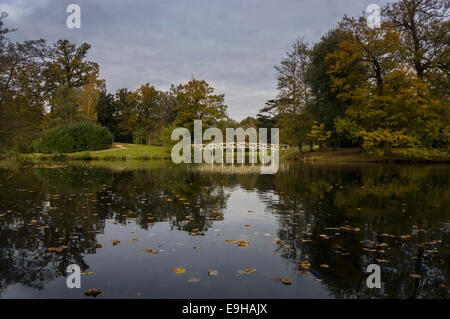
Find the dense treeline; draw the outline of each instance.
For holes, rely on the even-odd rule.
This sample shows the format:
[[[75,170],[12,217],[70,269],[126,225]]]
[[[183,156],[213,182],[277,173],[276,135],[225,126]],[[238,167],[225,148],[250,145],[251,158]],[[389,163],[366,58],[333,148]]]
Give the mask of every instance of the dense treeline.
[[[5,27],[6,12],[0,14],[0,152],[32,152],[42,148],[43,142],[41,136],[52,136],[51,140],[44,141],[46,145],[63,145],[65,141],[55,141],[55,132],[72,132],[75,123],[84,123],[88,121],[107,128],[113,133],[115,141],[145,144],[164,145],[169,142],[171,130],[176,126],[191,127],[194,119],[202,119],[205,126],[217,126],[222,127],[238,125],[228,118],[224,101],[224,95],[215,94],[213,89],[206,81],[194,79],[185,84],[174,85],[167,91],[161,91],[147,83],[133,92],[125,88],[117,90],[115,94],[107,92],[105,81],[99,78],[99,65],[86,59],[91,45],[84,43],[78,46],[66,40],[60,40],[49,47],[43,39],[14,43],[6,36],[13,31]],[[72,139],[73,145],[85,145],[84,140],[76,141]],[[53,134],[42,134],[51,129]],[[98,144],[87,149],[97,149]],[[60,130],[52,130],[61,127],[65,128]]]
[[[449,114],[449,83],[450,41],[449,2],[444,0],[401,0],[385,6],[382,10],[382,19],[380,28],[370,28],[365,17],[354,18],[344,17],[337,27],[324,35],[318,43],[312,45],[299,38],[276,68],[278,76],[278,97],[267,102],[258,115],[259,126],[276,126],[280,128],[282,142],[300,146],[309,144],[313,150],[313,145],[344,146],[362,146],[365,150],[382,152],[391,156],[393,147],[400,147],[415,152],[431,148],[448,148],[450,137]]]
[[[203,80],[193,79],[186,84],[173,85],[166,91],[159,90],[147,83],[133,91],[123,88],[113,93],[107,92],[105,81],[99,78],[99,65],[86,59],[91,45],[84,43],[78,46],[66,40],[60,40],[50,46],[42,39],[14,43],[7,36],[12,31],[5,26],[6,13],[0,13],[0,151],[31,152],[35,150],[36,142],[48,129],[88,121],[106,127],[112,132],[115,141],[144,144],[169,145],[172,129],[179,126],[192,128],[194,119],[202,119],[204,127],[280,127],[280,142],[301,147],[308,145],[312,151],[316,145],[337,147],[358,146],[369,152],[383,152],[391,156],[393,147],[421,154],[432,148],[448,149],[450,137],[449,114],[449,81],[450,41],[449,2],[444,0],[402,0],[387,5],[382,11],[382,19],[380,28],[369,28],[365,17],[354,18],[344,17],[337,27],[324,35],[317,44],[311,45],[300,38],[296,40],[291,49],[276,68],[278,95],[261,109],[256,119],[249,117],[239,123],[229,118],[223,95],[215,93],[213,88]]]

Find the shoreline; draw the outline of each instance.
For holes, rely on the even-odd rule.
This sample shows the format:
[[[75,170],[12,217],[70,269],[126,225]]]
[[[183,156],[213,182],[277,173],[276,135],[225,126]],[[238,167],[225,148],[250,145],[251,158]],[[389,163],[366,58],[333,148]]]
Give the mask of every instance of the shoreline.
[[[450,163],[450,155],[447,150],[431,150],[436,153],[427,154],[429,157],[411,156],[406,156],[401,150],[395,149],[393,155],[389,157],[366,153],[357,148],[343,148],[336,150],[323,149],[312,152],[301,152],[295,147],[288,151],[280,154],[280,160],[285,161],[290,161],[332,163],[435,163]],[[14,158],[20,161],[125,161],[158,161],[171,159],[170,148],[159,146],[119,143],[114,143],[112,148],[105,150],[58,154],[45,154],[41,153],[21,154],[15,154],[12,156],[2,156],[2,160],[10,158]]]

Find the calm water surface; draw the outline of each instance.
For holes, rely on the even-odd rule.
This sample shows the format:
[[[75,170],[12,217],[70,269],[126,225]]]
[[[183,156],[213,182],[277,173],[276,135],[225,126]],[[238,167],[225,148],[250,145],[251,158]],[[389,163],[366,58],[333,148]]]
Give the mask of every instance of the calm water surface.
[[[92,298],[83,295],[87,289],[96,288],[104,291],[95,298],[443,298],[449,298],[449,250],[450,242],[449,179],[450,167],[445,165],[427,166],[398,165],[386,166],[378,164],[352,165],[284,164],[277,175],[263,175],[238,167],[232,172],[211,171],[209,167],[179,167],[167,162],[135,163],[127,162],[93,163],[43,164],[22,167],[0,164],[0,298]],[[368,275],[365,270],[369,264],[380,264],[382,276],[382,289],[368,289],[365,282]],[[66,285],[66,266],[76,264],[82,268],[81,289],[68,289]],[[174,267],[187,270],[182,274],[173,273]],[[281,279],[290,280],[290,285],[282,284]],[[208,270],[217,270],[216,275],[209,275]]]

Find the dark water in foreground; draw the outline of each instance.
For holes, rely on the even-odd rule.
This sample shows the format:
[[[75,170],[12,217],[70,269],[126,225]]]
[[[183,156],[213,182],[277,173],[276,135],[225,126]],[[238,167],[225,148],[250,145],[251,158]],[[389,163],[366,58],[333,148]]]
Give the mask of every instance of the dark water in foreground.
[[[109,168],[97,162],[56,165],[42,164],[34,167],[16,168],[0,165],[0,298],[89,298],[82,293],[92,287],[103,291],[97,298],[421,298],[449,298],[449,249],[450,243],[449,166],[315,165],[289,164],[273,176],[254,173],[223,173],[177,167],[168,162],[147,164],[107,163]],[[366,266],[374,263],[381,266],[382,289],[369,289],[366,285]],[[82,268],[81,289],[67,289],[65,267],[76,263]],[[182,268],[187,271],[181,275],[173,272],[173,268]],[[290,285],[282,284],[281,278],[292,281]],[[217,274],[208,276],[208,270],[216,270]],[[113,240],[121,242],[113,246]]]

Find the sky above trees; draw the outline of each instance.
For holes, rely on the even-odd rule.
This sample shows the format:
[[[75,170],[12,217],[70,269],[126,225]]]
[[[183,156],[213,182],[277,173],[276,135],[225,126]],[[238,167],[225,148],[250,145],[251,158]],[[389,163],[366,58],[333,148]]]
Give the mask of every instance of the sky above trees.
[[[19,40],[45,38],[51,43],[59,39],[67,39],[78,44],[85,42],[90,43],[89,59],[97,62],[100,67],[100,77],[105,79],[109,92],[125,87],[134,90],[147,81],[159,89],[168,89],[171,84],[187,82],[193,77],[207,80],[219,92],[225,94],[225,103],[229,106],[228,113],[234,119],[241,120],[250,115],[255,116],[267,100],[276,96],[276,72],[273,67],[288,50],[297,37],[302,37],[309,42],[317,42],[324,33],[336,26],[344,14],[351,16],[360,16],[370,2],[382,5],[388,1],[334,0],[288,0],[284,1],[264,0],[180,0],[164,1],[134,0],[130,2],[118,0],[98,1],[75,0],[71,1],[49,0],[0,0],[0,9],[8,12],[8,27],[19,29],[10,35],[11,40]],[[79,4],[82,11],[82,29],[67,29],[66,24],[66,7],[70,2]]]

